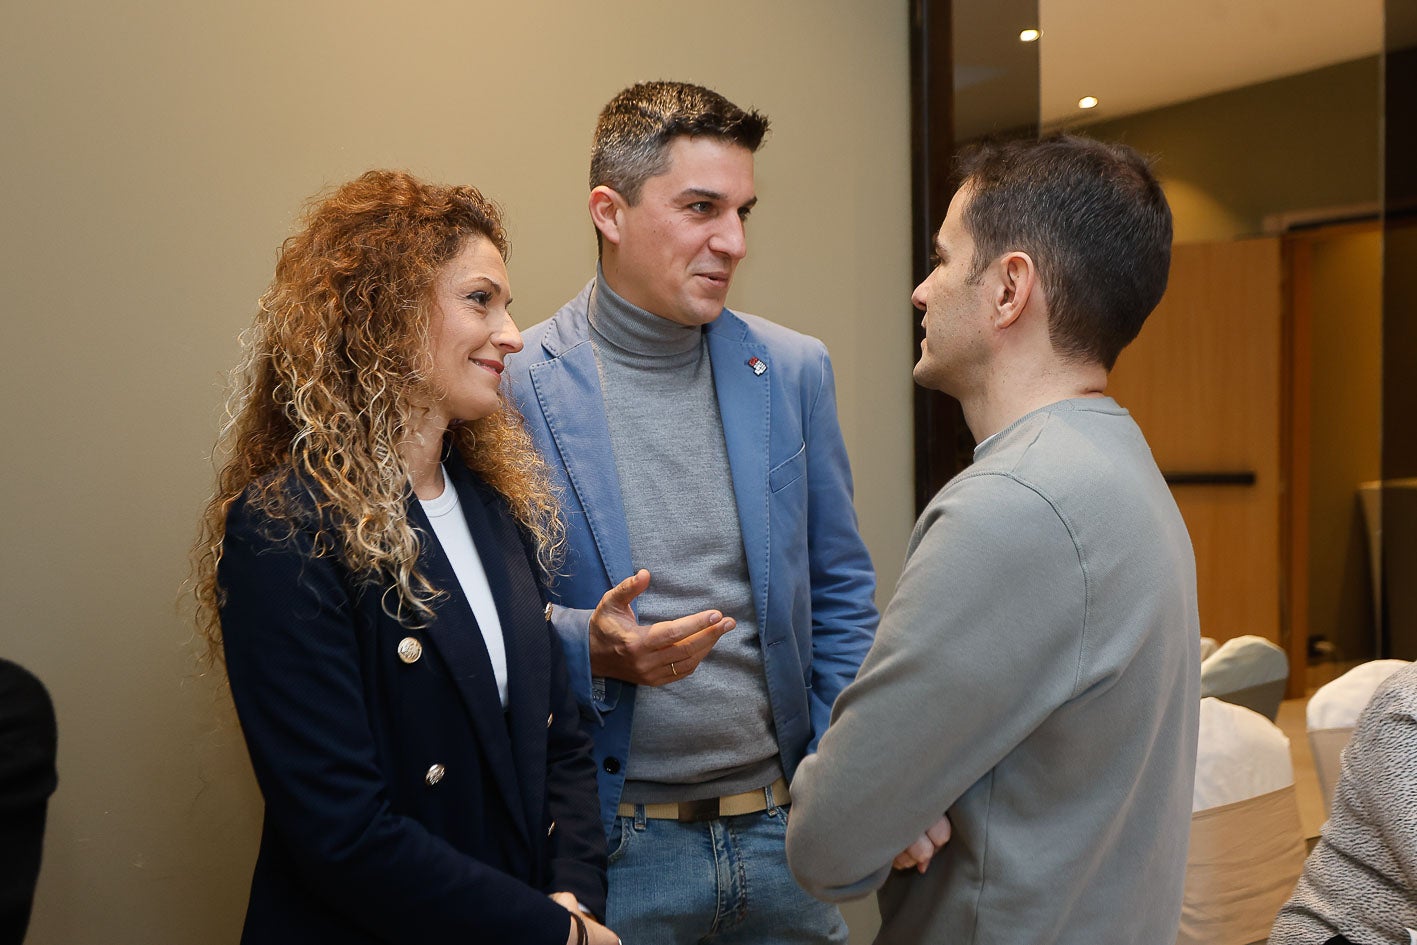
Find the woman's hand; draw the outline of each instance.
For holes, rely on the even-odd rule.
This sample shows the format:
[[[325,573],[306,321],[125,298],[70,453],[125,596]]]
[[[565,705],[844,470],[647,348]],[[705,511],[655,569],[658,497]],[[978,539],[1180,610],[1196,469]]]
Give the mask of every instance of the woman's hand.
[[[581,911],[578,899],[570,892],[557,892],[549,895],[551,899],[564,907],[573,915],[579,917],[584,924],[587,932],[589,945],[623,945],[617,935],[590,916]],[[578,945],[578,930],[576,921],[572,918],[566,945]]]
[[[609,929],[588,916],[582,916],[588,935],[588,945],[623,945],[619,937]],[[567,945],[577,945],[577,930],[573,921]]]

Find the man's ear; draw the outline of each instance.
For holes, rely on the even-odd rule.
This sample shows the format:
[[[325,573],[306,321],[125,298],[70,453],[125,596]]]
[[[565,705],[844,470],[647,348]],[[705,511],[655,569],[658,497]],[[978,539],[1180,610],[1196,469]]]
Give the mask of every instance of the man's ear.
[[[590,192],[588,203],[588,208],[592,222],[605,241],[617,246],[621,239],[620,230],[622,215],[627,203],[618,192],[606,185],[599,185]]]
[[[1037,287],[1038,273],[1033,261],[1027,253],[1020,251],[1012,251],[999,258],[992,267],[998,281],[996,286],[994,320],[996,328],[1006,328],[1015,323],[1025,310]]]

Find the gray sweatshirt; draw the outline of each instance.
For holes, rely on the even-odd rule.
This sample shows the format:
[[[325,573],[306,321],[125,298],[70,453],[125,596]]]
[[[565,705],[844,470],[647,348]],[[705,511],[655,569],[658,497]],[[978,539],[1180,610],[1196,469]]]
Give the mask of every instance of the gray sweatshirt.
[[[850,899],[878,889],[883,923],[877,943],[1157,945],[1175,941],[1184,881],[1198,722],[1199,638],[1193,553],[1185,526],[1137,425],[1110,397],[1059,402],[1021,418],[977,449],[975,463],[936,494],[915,527],[901,578],[861,672],[838,699],[816,755],[805,760],[795,776],[788,839],[789,862],[800,883],[823,899]],[[891,860],[947,810],[955,833],[924,873],[891,870]]]

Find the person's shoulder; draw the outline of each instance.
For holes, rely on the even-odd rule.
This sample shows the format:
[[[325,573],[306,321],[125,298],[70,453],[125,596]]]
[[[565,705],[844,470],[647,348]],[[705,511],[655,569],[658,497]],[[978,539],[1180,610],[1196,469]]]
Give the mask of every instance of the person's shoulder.
[[[718,319],[711,323],[709,330],[746,343],[757,343],[766,345],[774,350],[806,356],[819,356],[826,353],[825,344],[815,337],[784,326],[761,316],[726,308]]]
[[[9,722],[14,722],[21,718],[41,719],[46,716],[50,719],[49,726],[53,726],[53,713],[51,699],[46,688],[35,674],[19,664],[4,658],[0,658],[0,714]]]
[[[953,522],[975,522],[984,527],[1024,533],[1026,524],[1036,528],[1044,521],[1065,527],[1070,498],[1099,474],[1090,461],[1060,462],[1060,457],[1076,458],[1077,448],[1070,444],[1076,433],[1061,427],[1050,411],[1045,409],[1023,416],[984,442],[975,454],[974,462],[945,484],[927,506],[924,514],[933,518],[948,517]]]
[[[1001,431],[977,456],[979,466],[1005,470],[1047,493],[1066,493],[1098,487],[1105,481],[1117,486],[1142,474],[1151,479],[1156,467],[1144,440],[1129,414],[1108,398],[1081,398],[1048,405],[1023,416]]]
[[[270,470],[253,480],[231,502],[227,511],[226,534],[227,538],[239,538],[259,545],[280,544],[288,540],[297,531],[318,532],[329,526],[324,508],[329,504],[322,501],[323,491],[312,479],[293,469]]]
[[[965,530],[980,529],[986,532],[1025,534],[1042,523],[1060,521],[1058,510],[1047,490],[1018,473],[1014,456],[996,453],[980,458],[945,484],[927,504],[920,517],[920,523],[927,528],[947,522],[950,529]]]
[[[507,358],[508,368],[514,371],[525,371],[530,364],[558,357],[577,344],[588,339],[588,323],[586,317],[590,292],[593,284],[593,279],[573,298],[567,302],[550,317],[521,330],[523,350]]]
[[[936,493],[919,516],[907,546],[907,557],[934,561],[948,569],[957,565],[975,568],[984,564],[1005,571],[1026,573],[1043,568],[1052,569],[1078,563],[1074,538],[1055,503],[1035,486],[1000,467],[977,463],[956,476]]]
[[[552,319],[547,319],[521,330],[521,335],[523,346],[522,351],[508,356],[508,360],[510,364],[513,358],[532,357],[538,358],[542,357],[542,342],[546,334],[550,330]]]
[[[1375,690],[1369,704],[1375,714],[1408,716],[1417,719],[1417,663],[1411,663],[1389,675]]]
[[[962,488],[967,482],[973,490],[989,487],[1006,488],[1004,482],[1037,487],[1033,473],[1039,471],[1050,476],[1054,473],[1045,456],[1053,451],[1050,441],[1058,437],[1060,432],[1052,422],[1052,415],[1045,409],[1024,415],[986,439],[976,447],[973,463],[956,478]]]

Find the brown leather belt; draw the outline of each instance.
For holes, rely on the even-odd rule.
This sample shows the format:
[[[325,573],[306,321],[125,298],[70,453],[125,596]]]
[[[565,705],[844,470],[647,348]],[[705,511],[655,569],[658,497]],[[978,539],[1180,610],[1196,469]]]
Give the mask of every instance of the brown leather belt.
[[[636,808],[643,806],[645,818],[676,820],[680,822],[697,822],[758,812],[768,809],[768,793],[770,788],[773,806],[784,807],[790,804],[788,785],[784,778],[779,778],[767,788],[759,788],[737,794],[694,801],[637,805],[630,803],[620,803],[617,812],[619,816],[628,817],[636,816]]]

